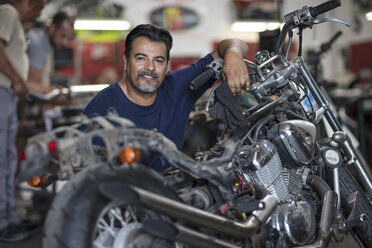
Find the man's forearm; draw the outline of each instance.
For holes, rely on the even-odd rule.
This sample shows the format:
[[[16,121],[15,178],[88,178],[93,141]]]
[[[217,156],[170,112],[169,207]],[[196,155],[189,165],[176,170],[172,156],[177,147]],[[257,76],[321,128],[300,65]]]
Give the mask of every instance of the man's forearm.
[[[4,41],[0,40],[0,71],[4,74],[12,80],[10,81],[19,81],[19,80],[23,81],[23,80],[19,74],[14,68],[10,62],[10,61],[6,53],[5,52],[4,45]]]
[[[229,87],[233,95],[234,94],[240,94],[242,88],[249,88],[249,77],[247,68],[243,60],[246,56],[248,52],[248,47],[246,43],[240,40],[234,39],[227,39],[220,42],[216,49],[211,53],[214,58],[220,57],[224,59],[222,74],[222,78],[227,81]]]
[[[27,83],[28,88],[40,92],[45,93],[49,91],[50,91],[50,85],[49,80],[46,81],[44,77],[45,76],[44,70],[41,70],[32,66],[30,66],[29,71]]]
[[[217,48],[216,50],[218,54],[219,57],[224,58],[227,52],[236,52],[241,54],[242,58],[245,58],[248,52],[248,47],[246,43],[240,40],[236,39],[225,39],[219,43]]]
[[[5,42],[2,40],[0,40],[0,71],[8,77],[9,77],[12,83],[12,89],[13,93],[21,97],[26,97],[28,94],[28,89],[25,84],[25,81],[15,69],[12,65],[7,55],[6,55],[4,47],[5,47]]]

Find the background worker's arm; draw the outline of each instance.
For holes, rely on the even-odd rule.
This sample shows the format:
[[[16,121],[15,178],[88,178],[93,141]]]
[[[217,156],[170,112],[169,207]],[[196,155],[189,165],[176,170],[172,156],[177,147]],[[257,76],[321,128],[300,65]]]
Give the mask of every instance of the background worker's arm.
[[[30,89],[43,93],[46,93],[50,91],[56,87],[51,87],[50,78],[50,58],[48,58],[43,68],[41,69],[35,67],[30,65],[28,78],[27,85]]]
[[[0,71],[12,80],[12,87],[13,93],[21,97],[26,97],[28,94],[28,89],[25,82],[19,74],[14,68],[11,63],[5,51],[6,42],[4,40],[0,39]]]

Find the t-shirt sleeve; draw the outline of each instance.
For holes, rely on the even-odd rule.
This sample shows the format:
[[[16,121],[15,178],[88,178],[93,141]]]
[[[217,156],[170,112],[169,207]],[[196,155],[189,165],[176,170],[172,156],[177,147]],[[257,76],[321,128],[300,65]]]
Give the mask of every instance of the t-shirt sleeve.
[[[15,25],[16,22],[18,17],[16,12],[9,8],[2,7],[4,8],[0,8],[0,39],[1,39],[7,43],[9,42],[13,33]]]
[[[42,70],[46,62],[47,56],[48,58],[48,53],[47,49],[43,44],[42,38],[43,39],[41,32],[45,32],[44,31],[36,30],[30,30],[27,34],[27,38],[29,43],[27,52],[30,62],[30,66],[34,67],[40,70]]]

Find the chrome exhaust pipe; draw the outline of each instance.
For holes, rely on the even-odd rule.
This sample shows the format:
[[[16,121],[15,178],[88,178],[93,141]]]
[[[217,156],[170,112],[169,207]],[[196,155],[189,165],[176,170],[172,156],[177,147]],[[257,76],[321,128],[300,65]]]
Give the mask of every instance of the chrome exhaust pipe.
[[[318,234],[318,238],[316,242],[310,245],[300,246],[302,248],[320,248],[327,247],[329,243],[333,230],[336,218],[338,199],[337,193],[331,190],[327,183],[323,181],[320,177],[309,175],[306,180],[306,183],[314,189],[320,196],[322,200],[322,208],[320,221]]]
[[[188,244],[194,247],[213,248],[238,248],[240,247],[231,243],[217,238],[204,233],[195,231],[189,228],[177,223],[171,223],[171,222],[159,219],[150,219],[143,222],[143,227],[146,232],[156,237],[172,241],[181,243]]]
[[[187,224],[210,229],[223,234],[232,236],[240,239],[244,239],[253,236],[272,214],[278,204],[275,196],[271,195],[265,196],[261,201],[264,207],[265,208],[253,211],[244,223],[237,222],[215,214],[187,205],[183,203],[134,186],[129,186],[123,183],[115,182],[109,182],[100,185],[100,192],[108,198],[123,204],[134,204],[142,206],[169,217],[179,220],[184,220]]]
[[[235,222],[231,220],[205,211],[159,195],[153,193],[136,187],[130,187],[134,192],[138,194],[139,202],[149,208],[172,218],[185,221],[189,224],[211,229],[215,231],[235,237],[240,239],[244,239],[253,236],[272,214],[278,203],[274,195],[268,195],[263,198],[262,202],[265,206],[264,209],[252,211],[252,213],[244,223]],[[186,236],[186,233],[190,234],[189,230],[183,229]]]

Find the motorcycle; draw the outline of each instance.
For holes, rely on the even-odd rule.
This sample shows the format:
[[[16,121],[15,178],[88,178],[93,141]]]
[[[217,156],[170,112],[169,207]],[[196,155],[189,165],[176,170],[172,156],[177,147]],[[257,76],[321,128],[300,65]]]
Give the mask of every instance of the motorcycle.
[[[179,151],[173,142],[155,130],[138,129],[130,120],[123,119],[112,113],[107,116],[88,119],[69,127],[61,127],[31,138],[26,148],[26,158],[22,163],[21,180],[38,175],[46,175],[50,178],[69,179],[68,183],[57,195],[45,221],[43,247],[321,247],[342,244],[344,238],[351,236],[356,244],[367,247],[372,243],[372,208],[370,200],[372,196],[372,180],[370,168],[353,146],[329,107],[326,99],[308,70],[301,56],[288,60],[288,53],[294,29],[302,30],[327,21],[332,21],[350,25],[346,22],[333,18],[315,19],[319,15],[339,6],[341,2],[332,0],[315,7],[306,6],[287,15],[274,54],[263,51],[256,54],[255,63],[245,60],[247,67],[251,72],[251,87],[248,92],[257,99],[257,104],[247,109],[240,109],[238,98],[232,96],[224,82],[220,82],[211,92],[206,109],[213,117],[223,119],[226,125],[215,146],[209,150],[198,152],[194,159]],[[196,89],[211,78],[221,79],[222,59],[217,59],[207,66],[206,70],[190,84],[190,89]],[[146,157],[156,155],[172,164],[173,168],[161,174],[148,169],[143,163]],[[332,137],[324,136],[319,123],[322,118],[333,130]],[[286,52],[283,47],[287,35],[289,40]]]

